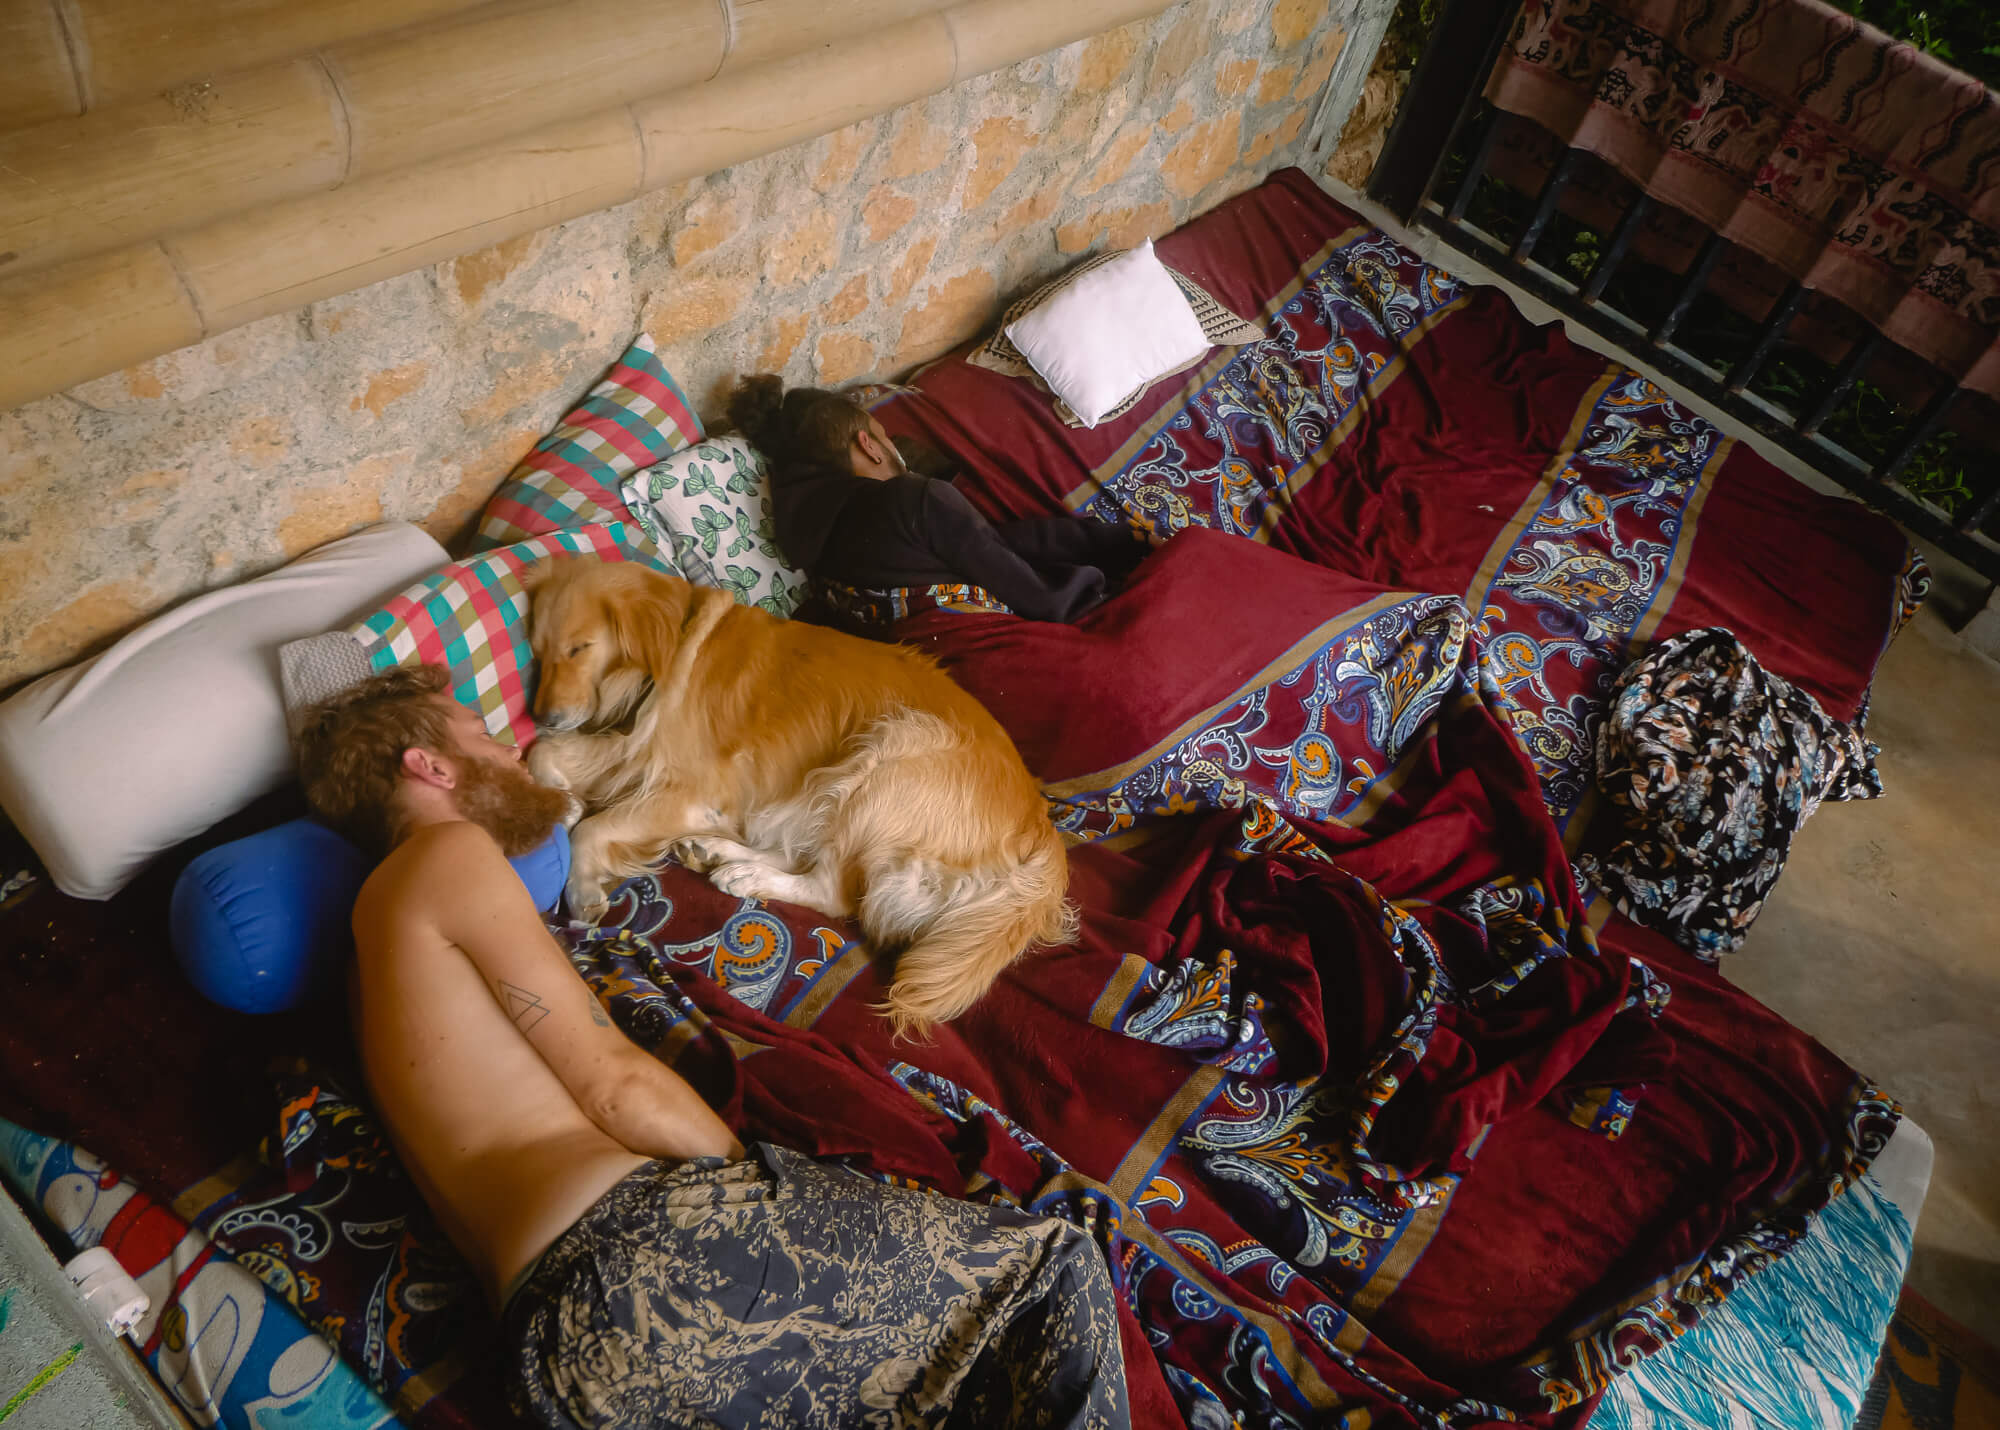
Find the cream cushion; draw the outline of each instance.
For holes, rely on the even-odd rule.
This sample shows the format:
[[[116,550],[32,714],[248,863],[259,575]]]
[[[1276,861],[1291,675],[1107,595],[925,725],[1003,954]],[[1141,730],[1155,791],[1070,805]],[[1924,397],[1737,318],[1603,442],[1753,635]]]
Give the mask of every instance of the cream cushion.
[[[417,527],[396,522],[328,544],[261,578],[196,597],[124,637],[101,655],[34,681],[0,705],[0,806],[38,853],[57,887],[79,898],[112,897],[156,856],[218,822],[276,787],[294,772],[279,679],[279,646],[354,619],[446,558],[438,543]]]
[[[1188,298],[1156,256],[1149,241],[1089,270],[1030,312],[1006,326],[1005,336],[1085,427],[1093,427],[1145,385],[1200,360],[1212,346]]]

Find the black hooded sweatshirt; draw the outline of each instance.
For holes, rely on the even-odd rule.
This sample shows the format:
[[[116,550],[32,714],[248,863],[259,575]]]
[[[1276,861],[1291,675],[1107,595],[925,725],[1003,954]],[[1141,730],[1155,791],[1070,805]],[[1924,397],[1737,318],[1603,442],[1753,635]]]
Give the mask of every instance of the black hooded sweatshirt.
[[[775,537],[788,562],[817,578],[866,590],[968,582],[984,588],[1026,619],[1069,622],[1104,600],[1108,583],[1124,576],[1148,550],[1127,528],[1071,517],[1035,518],[993,525],[948,480],[909,474],[878,480],[823,465],[772,473]]]

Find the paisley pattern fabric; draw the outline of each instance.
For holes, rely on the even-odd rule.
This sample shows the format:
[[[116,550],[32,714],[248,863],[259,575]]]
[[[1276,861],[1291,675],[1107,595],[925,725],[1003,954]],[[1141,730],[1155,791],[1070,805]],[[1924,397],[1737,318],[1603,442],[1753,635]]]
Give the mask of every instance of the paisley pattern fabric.
[[[1423,596],[1358,610],[1322,626],[1323,642],[1137,767],[1120,766],[1115,783],[1092,789],[1087,781],[1067,780],[1051,788],[1055,823],[1068,837],[1079,841],[1121,834],[1162,818],[1204,808],[1254,811],[1244,837],[1254,843],[1284,819],[1342,820],[1367,801],[1418,740],[1432,729],[1443,703],[1457,695],[1498,699],[1496,688],[1480,688],[1485,669],[1470,641],[1470,623],[1462,603],[1450,596]]]
[[[1664,641],[1620,676],[1597,740],[1597,774],[1608,803],[1594,837],[1607,845],[1578,859],[1579,871],[1609,892],[1621,912],[1670,936],[1696,956],[1712,960],[1739,947],[1784,866],[1793,835],[1823,800],[1872,799],[1883,792],[1873,746],[1855,728],[1829,718],[1811,696],[1766,670],[1726,629],[1701,629]]]
[[[1106,1267],[1087,1238],[1065,1222],[884,1185],[765,1144],[754,1144],[744,1162],[705,1157],[678,1166],[649,1162],[616,1185],[549,1248],[507,1308],[506,1333],[515,1410],[546,1430],[693,1424],[718,1428],[784,1425],[811,1430],[956,1424],[1111,1430],[1129,1425],[1115,1304]]]
[[[1409,347],[1463,302],[1466,290],[1457,280],[1375,231],[1367,231],[1326,257],[1271,319],[1269,337],[1242,347],[1115,473],[1070,496],[1071,508],[1107,521],[1127,523],[1159,540],[1194,525],[1261,539],[1288,514],[1299,492],[1318,470],[1317,454],[1363,410],[1374,391],[1396,376]]]
[[[411,1188],[373,1115],[328,1077],[289,1067],[274,1079],[279,1111],[276,1130],[248,1165],[189,1191],[177,1204],[217,1246],[337,1348],[349,1365],[405,1418],[423,1411],[438,1387],[435,1376],[479,1344],[487,1326],[475,1277]]]
[[[1642,645],[1664,615],[1677,559],[1690,535],[1687,524],[1733,444],[1715,428],[1638,374],[1614,370],[1596,384],[1566,460],[1529,495],[1524,529],[1483,564],[1474,595],[1495,677],[1515,705],[1515,727],[1536,764],[1548,806],[1560,825],[1567,825],[1593,780],[1593,751],[1609,685],[1635,645]]]

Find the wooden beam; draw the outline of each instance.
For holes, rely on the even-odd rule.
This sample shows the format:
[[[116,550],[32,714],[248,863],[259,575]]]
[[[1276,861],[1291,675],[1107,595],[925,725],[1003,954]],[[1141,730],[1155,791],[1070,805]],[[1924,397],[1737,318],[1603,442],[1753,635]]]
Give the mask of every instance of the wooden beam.
[[[1167,8],[1166,0],[965,0],[877,30],[759,64],[725,60],[723,76],[316,193],[250,210],[171,237],[0,279],[0,409],[13,406],[258,318],[281,312],[631,199],[647,189],[757,157],[911,102],[969,76]]]

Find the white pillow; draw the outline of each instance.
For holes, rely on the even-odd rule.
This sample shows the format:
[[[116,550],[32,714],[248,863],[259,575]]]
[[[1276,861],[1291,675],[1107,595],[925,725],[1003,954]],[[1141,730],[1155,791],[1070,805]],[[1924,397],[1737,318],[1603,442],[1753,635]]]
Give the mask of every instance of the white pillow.
[[[785,562],[776,544],[767,462],[757,449],[740,436],[725,436],[701,441],[625,478],[620,489],[627,508],[688,581],[729,590],[739,603],[757,606],[774,615],[787,618],[804,599],[808,578]]]
[[[1044,304],[1004,328],[1006,337],[1086,427],[1092,427],[1141,388],[1202,358],[1211,345],[1191,304],[1147,242],[1087,272]]]
[[[192,599],[128,635],[96,658],[40,678],[0,705],[0,806],[39,854],[56,886],[77,898],[110,899],[157,855],[208,828],[279,785],[294,769],[279,681],[280,645],[355,619],[447,558],[438,543],[417,527],[395,522],[329,544],[266,576]]]

